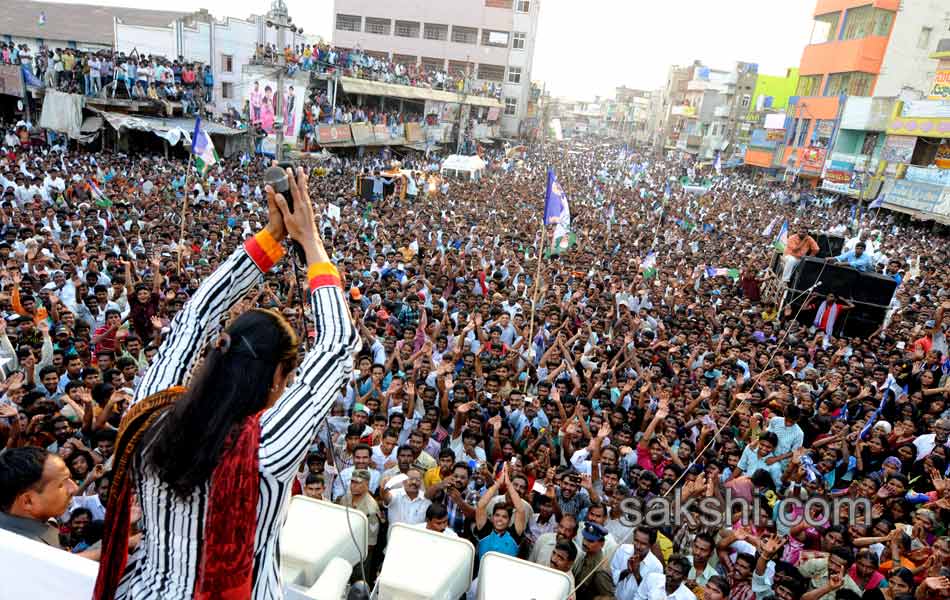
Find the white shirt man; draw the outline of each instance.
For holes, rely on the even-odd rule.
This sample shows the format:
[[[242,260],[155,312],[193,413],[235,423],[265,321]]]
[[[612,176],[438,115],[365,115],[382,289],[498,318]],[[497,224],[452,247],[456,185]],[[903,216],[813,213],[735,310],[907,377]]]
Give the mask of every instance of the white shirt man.
[[[431,503],[420,491],[418,486],[421,485],[421,473],[415,469],[410,469],[409,473],[416,475],[419,481],[415,488],[408,490],[399,488],[388,491],[389,499],[387,505],[390,532],[395,523],[404,523],[409,525],[424,524],[426,512]],[[382,494],[387,495],[386,490]]]
[[[635,595],[636,600],[696,600],[696,596],[682,583],[669,595],[666,590],[666,576],[662,572],[658,573],[651,573],[644,578],[639,586]],[[619,599],[628,600],[634,600],[633,596],[622,595],[619,587],[616,596]]]

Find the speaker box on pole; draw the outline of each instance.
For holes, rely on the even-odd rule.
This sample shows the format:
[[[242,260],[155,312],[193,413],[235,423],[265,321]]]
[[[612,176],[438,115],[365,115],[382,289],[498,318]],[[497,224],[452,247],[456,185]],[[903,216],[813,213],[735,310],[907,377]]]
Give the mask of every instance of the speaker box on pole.
[[[373,183],[374,183],[372,178],[362,178],[360,182],[360,197],[364,200],[372,200],[373,188]]]

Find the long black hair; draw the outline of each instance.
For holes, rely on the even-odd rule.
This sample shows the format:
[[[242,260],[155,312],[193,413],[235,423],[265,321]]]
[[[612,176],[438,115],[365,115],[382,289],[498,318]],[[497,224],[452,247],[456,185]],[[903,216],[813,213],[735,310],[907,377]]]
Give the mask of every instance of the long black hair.
[[[293,329],[281,315],[271,310],[255,309],[240,315],[209,349],[203,363],[184,394],[145,436],[146,464],[173,490],[182,497],[189,497],[196,488],[208,481],[226,447],[231,430],[266,407],[275,371],[281,366],[286,374],[292,371],[296,364],[298,341]]]

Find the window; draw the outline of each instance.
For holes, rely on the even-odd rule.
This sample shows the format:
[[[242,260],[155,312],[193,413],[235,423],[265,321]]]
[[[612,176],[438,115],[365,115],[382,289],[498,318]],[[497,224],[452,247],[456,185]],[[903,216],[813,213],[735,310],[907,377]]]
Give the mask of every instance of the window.
[[[513,84],[520,84],[521,76],[521,67],[508,67],[508,77],[507,82]]]
[[[802,119],[800,128],[798,132],[798,138],[797,145],[801,146],[805,145],[807,135],[810,124],[810,119]]]
[[[221,54],[221,71],[225,73],[233,73],[233,56],[231,55]]]
[[[815,17],[810,44],[818,44],[828,42],[836,38],[840,15],[838,12]]]
[[[410,38],[418,38],[420,33],[421,28],[419,22],[403,21],[396,20],[395,25],[395,35],[399,37]]]
[[[427,57],[423,56],[421,59],[421,64],[424,71],[443,71],[445,68],[445,63],[444,59],[438,58]]]
[[[360,32],[362,20],[360,16],[341,14],[336,14],[336,29],[338,30],[356,32]]]
[[[867,5],[847,10],[841,39],[845,40],[860,39],[869,36],[885,36],[889,34],[894,17],[894,11],[884,10]]]
[[[849,72],[845,73],[836,73],[829,75],[823,96],[849,95],[852,96],[870,96],[874,80],[874,75],[872,74],[857,72]]]
[[[917,43],[917,49],[927,50],[930,44],[930,40],[933,29],[932,27],[925,27],[927,26],[921,28]]]
[[[516,50],[521,50],[525,49],[526,45],[526,34],[523,32],[514,32],[512,42],[512,48]]]
[[[823,148],[827,148],[830,142],[834,130],[835,120],[831,119],[825,119],[823,120],[817,120],[814,132],[812,136],[813,145]]]
[[[417,57],[412,55],[408,55],[396,54],[394,52],[393,58],[393,62],[399,64],[409,66],[417,64]]]
[[[803,97],[816,96],[820,94],[820,88],[823,75],[811,75],[809,76],[800,76],[796,92],[796,95]]]
[[[516,7],[516,11],[523,13],[528,13],[530,9],[530,0],[517,0]]]
[[[390,35],[391,31],[391,20],[389,19],[366,17],[365,32],[380,35]]]
[[[456,43],[471,44],[473,45],[477,43],[478,35],[478,30],[475,28],[460,26],[452,26],[452,36],[451,41]]]
[[[484,46],[507,48],[508,45],[509,33],[507,32],[493,30],[483,29],[481,33],[481,44]]]
[[[424,23],[424,38],[428,40],[445,41],[448,39],[448,26],[443,24]]]
[[[872,31],[871,35],[885,37],[889,35],[894,18],[894,12],[887,10],[877,8],[875,12]]]
[[[233,84],[230,82],[221,82],[221,97],[225,100],[229,99],[233,99]]]
[[[867,36],[873,21],[873,16],[874,12],[873,5],[869,5],[857,7],[849,9],[845,12],[845,21],[841,39],[846,40],[859,39]]]
[[[451,75],[456,76],[460,74],[466,75],[474,73],[475,68],[475,64],[462,61],[449,60],[448,66],[448,70]]]
[[[515,115],[517,110],[517,98],[505,97],[505,103],[504,114],[511,116]]]
[[[478,64],[478,79],[499,82],[503,81],[505,73],[505,67],[502,65],[483,64]]]

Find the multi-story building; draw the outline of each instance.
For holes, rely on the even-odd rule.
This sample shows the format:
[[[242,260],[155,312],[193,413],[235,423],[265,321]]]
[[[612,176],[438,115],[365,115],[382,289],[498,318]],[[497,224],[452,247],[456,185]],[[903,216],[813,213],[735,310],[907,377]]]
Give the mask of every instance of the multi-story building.
[[[42,2],[31,0],[4,0],[3,8],[0,12],[0,30],[3,34],[4,41],[27,45],[35,56],[41,46],[51,50],[58,48],[72,48],[95,51],[113,49],[113,24],[115,19],[132,20],[152,27],[162,27],[187,14],[182,12],[85,4]]]
[[[531,96],[531,75],[540,8],[540,0],[419,0],[409,3],[384,3],[371,0],[335,0],[333,44],[341,48],[359,48],[371,55],[398,63],[419,65],[428,69],[446,71],[453,75],[463,74],[477,85],[492,83],[503,85],[501,122],[503,134],[511,136],[521,132]]]
[[[935,28],[946,28],[950,14],[943,0],[818,0],[814,12],[814,24],[810,42],[804,49],[800,64],[798,88],[787,109],[786,138],[777,151],[775,165],[815,185],[822,174],[828,150],[834,144],[846,98],[850,96],[895,96],[905,89],[922,88],[929,79],[927,58],[936,48],[937,36],[933,34]]]
[[[914,215],[918,218],[938,221],[950,225],[950,39],[942,39],[929,58],[938,60],[931,82],[919,99],[895,101],[886,125],[886,138],[882,137],[878,171],[886,175],[881,191],[885,207]]]
[[[266,27],[266,15],[252,15],[245,19],[229,17],[217,19],[203,9],[188,15],[183,15],[162,26],[156,26],[144,23],[134,17],[116,18],[114,26],[115,46],[118,50],[128,53],[135,49],[141,55],[150,54],[174,58],[181,57],[187,62],[197,62],[211,67],[214,81],[213,108],[218,113],[234,108],[240,111],[248,92],[242,88],[242,66],[249,64],[259,44],[277,44],[277,30]],[[301,34],[286,32],[285,43],[294,47],[308,40]]]
[[[660,152],[675,149],[687,118],[695,113],[695,108],[686,103],[687,82],[691,79],[694,65],[688,66],[671,66],[668,72],[667,83],[662,92],[657,121],[658,127],[658,132],[654,142],[655,151]]]
[[[784,138],[784,128],[785,112],[789,99],[794,93],[798,84],[798,68],[789,68],[784,76],[775,76],[760,73],[757,77],[745,123],[740,124],[740,137],[745,145],[743,161],[746,165],[772,170],[776,149]]]
[[[703,159],[712,159],[719,153],[725,161],[734,156],[733,164],[741,164],[744,151],[736,143],[751,103],[759,68],[753,63],[737,62],[733,68],[726,70],[713,69],[696,60],[693,65],[686,67],[671,67],[669,75],[666,96],[666,121],[664,129],[665,146],[698,156]]]

